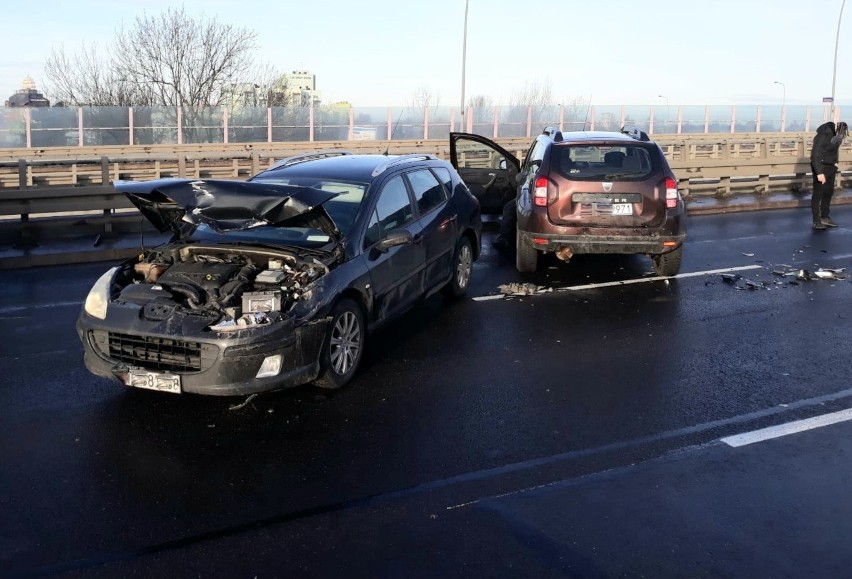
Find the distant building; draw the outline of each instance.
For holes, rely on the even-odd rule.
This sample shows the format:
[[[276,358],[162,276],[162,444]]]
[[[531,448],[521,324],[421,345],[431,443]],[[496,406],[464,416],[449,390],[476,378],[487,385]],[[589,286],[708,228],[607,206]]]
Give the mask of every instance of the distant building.
[[[36,88],[35,82],[31,77],[27,76],[22,83],[22,88],[18,90],[6,100],[4,106],[8,108],[33,107],[50,107],[50,102]]]
[[[319,105],[321,102],[321,92],[316,90],[316,76],[307,71],[294,71],[286,75],[287,83],[287,92],[293,105],[298,106],[304,106]]]

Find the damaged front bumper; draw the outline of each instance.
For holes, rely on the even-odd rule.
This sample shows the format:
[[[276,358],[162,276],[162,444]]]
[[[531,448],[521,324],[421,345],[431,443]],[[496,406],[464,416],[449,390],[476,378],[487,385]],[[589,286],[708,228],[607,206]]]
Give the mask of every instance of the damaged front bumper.
[[[329,319],[320,319],[295,327],[290,319],[227,333],[221,333],[207,330],[164,332],[137,319],[134,323],[113,317],[125,318],[113,310],[106,320],[99,320],[82,312],[77,323],[77,331],[85,350],[84,358],[87,369],[96,375],[116,379],[126,385],[130,383],[129,374],[132,369],[180,376],[180,391],[206,395],[237,396],[301,385],[314,379],[319,375],[319,356]],[[279,372],[275,376],[257,377],[264,360],[280,354],[282,358]]]

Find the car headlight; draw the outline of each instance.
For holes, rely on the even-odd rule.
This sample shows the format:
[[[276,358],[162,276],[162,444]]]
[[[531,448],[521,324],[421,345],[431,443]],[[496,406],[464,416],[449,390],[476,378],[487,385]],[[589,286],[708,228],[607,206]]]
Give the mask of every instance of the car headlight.
[[[118,268],[113,267],[102,275],[95,283],[89,293],[85,301],[84,308],[86,313],[101,320],[105,319],[110,295],[109,289],[114,275]]]

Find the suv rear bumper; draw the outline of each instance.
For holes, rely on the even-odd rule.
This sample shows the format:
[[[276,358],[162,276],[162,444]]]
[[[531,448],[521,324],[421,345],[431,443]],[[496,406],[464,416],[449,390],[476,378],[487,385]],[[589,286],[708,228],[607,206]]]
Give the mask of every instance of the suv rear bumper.
[[[586,232],[578,233],[550,233],[546,234],[518,231],[521,243],[541,251],[557,251],[564,248],[570,248],[573,254],[646,254],[653,255],[666,253],[674,250],[683,245],[686,233],[670,234],[657,230],[650,232],[646,230],[630,234],[629,230],[620,230],[603,233],[588,228]]]

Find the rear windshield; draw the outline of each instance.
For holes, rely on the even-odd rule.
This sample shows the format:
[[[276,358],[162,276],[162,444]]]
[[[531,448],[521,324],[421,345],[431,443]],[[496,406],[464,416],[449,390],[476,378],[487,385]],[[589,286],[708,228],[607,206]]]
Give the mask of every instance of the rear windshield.
[[[578,145],[558,146],[551,148],[551,167],[557,173],[570,180],[609,181],[626,181],[641,180],[660,170],[660,154],[658,148],[635,144],[621,144],[617,145]]]

